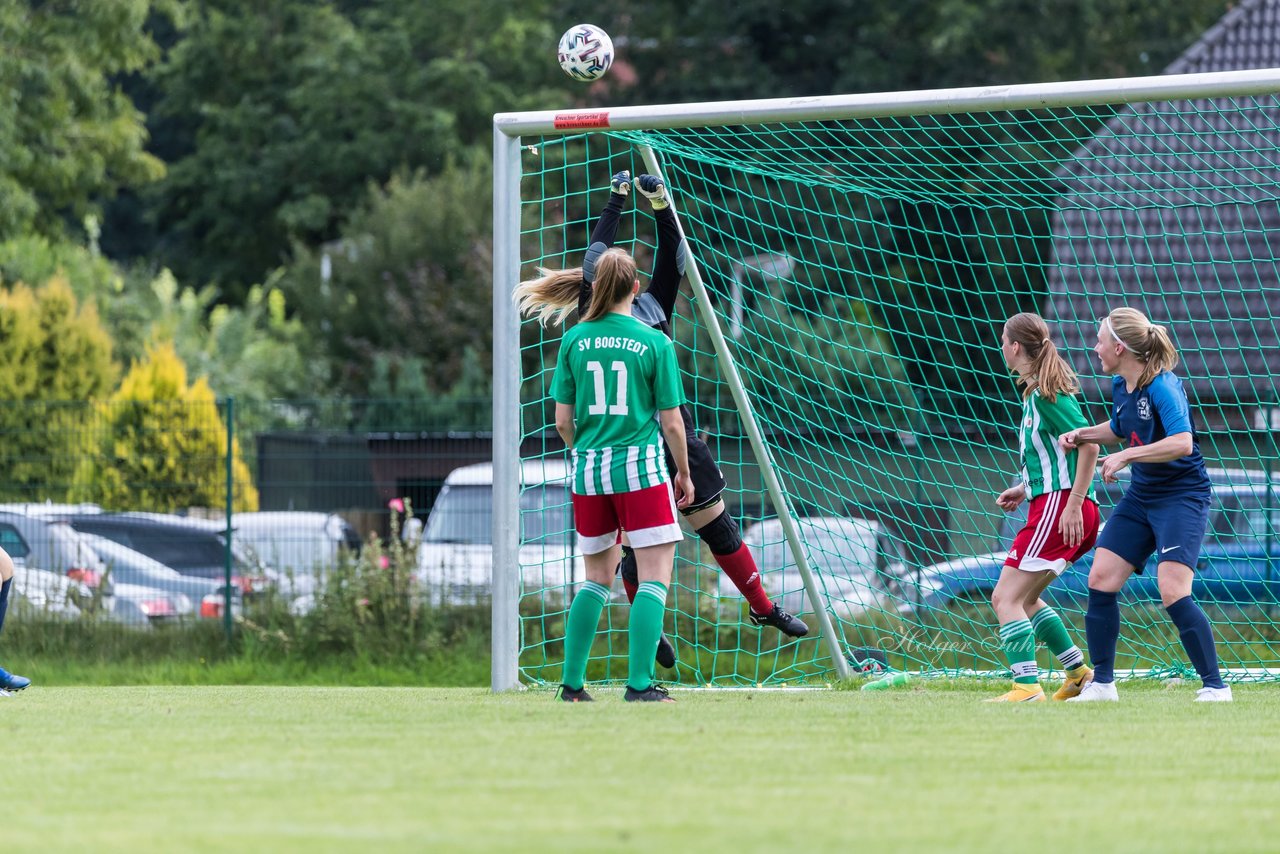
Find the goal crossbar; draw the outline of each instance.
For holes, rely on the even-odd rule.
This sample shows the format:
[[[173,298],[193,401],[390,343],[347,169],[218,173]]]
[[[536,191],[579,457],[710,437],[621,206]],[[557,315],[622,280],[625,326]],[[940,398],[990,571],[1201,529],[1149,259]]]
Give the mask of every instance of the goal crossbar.
[[[507,136],[569,134],[592,130],[635,130],[724,126],[778,122],[791,122],[1032,109],[1270,94],[1280,92],[1280,68],[1269,69],[1026,84],[992,87],[974,87],[898,92],[567,110],[500,113],[494,116],[494,129]]]

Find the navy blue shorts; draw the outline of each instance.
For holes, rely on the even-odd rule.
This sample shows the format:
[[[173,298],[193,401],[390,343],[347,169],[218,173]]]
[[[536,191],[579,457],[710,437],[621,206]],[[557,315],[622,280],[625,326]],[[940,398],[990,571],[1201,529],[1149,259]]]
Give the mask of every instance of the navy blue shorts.
[[[1158,561],[1174,561],[1195,569],[1208,522],[1211,496],[1210,491],[1153,496],[1142,496],[1129,489],[1114,508],[1097,540],[1097,547],[1107,549],[1120,556],[1140,573],[1148,559],[1155,553]]]

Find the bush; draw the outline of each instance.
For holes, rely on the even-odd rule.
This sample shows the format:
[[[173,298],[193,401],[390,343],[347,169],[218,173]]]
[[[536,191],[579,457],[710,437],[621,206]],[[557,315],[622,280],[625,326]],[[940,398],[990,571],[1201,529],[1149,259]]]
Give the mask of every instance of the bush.
[[[394,515],[388,540],[373,536],[356,557],[345,553],[334,568],[320,576],[313,607],[301,614],[292,613],[285,600],[270,597],[253,605],[244,623],[245,645],[256,656],[268,658],[295,657],[311,663],[340,658],[381,665],[417,665],[461,651],[462,656],[485,656],[489,641],[489,609],[485,607],[431,607],[426,603],[415,576],[420,537],[401,538],[398,518]]]
[[[89,434],[89,446],[76,471],[72,500],[97,502],[108,508],[130,509],[141,506],[161,513],[189,507],[225,507],[227,498],[226,453],[229,436],[212,391],[203,378],[188,386],[186,369],[171,343],[149,349],[147,358],[133,366],[110,401],[96,405],[99,427]],[[258,495],[237,443],[232,446],[233,509],[257,510]]]

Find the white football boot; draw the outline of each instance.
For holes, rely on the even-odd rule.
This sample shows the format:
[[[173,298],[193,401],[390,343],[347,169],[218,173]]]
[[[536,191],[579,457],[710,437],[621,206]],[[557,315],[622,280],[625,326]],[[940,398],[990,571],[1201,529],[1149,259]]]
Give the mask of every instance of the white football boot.
[[[1197,690],[1195,702],[1233,702],[1232,692],[1230,686],[1226,686],[1219,688],[1205,686]]]
[[[1090,680],[1081,690],[1077,696],[1070,698],[1065,702],[1118,702],[1118,693],[1114,683],[1100,683]]]

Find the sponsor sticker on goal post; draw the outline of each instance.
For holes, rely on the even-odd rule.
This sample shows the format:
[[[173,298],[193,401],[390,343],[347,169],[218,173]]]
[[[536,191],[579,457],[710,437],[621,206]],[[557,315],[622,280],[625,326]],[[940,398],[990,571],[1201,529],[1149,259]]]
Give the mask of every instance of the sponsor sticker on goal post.
[[[557,114],[554,119],[554,126],[557,130],[572,129],[602,129],[610,127],[609,111],[593,111],[591,112],[577,112]]]

